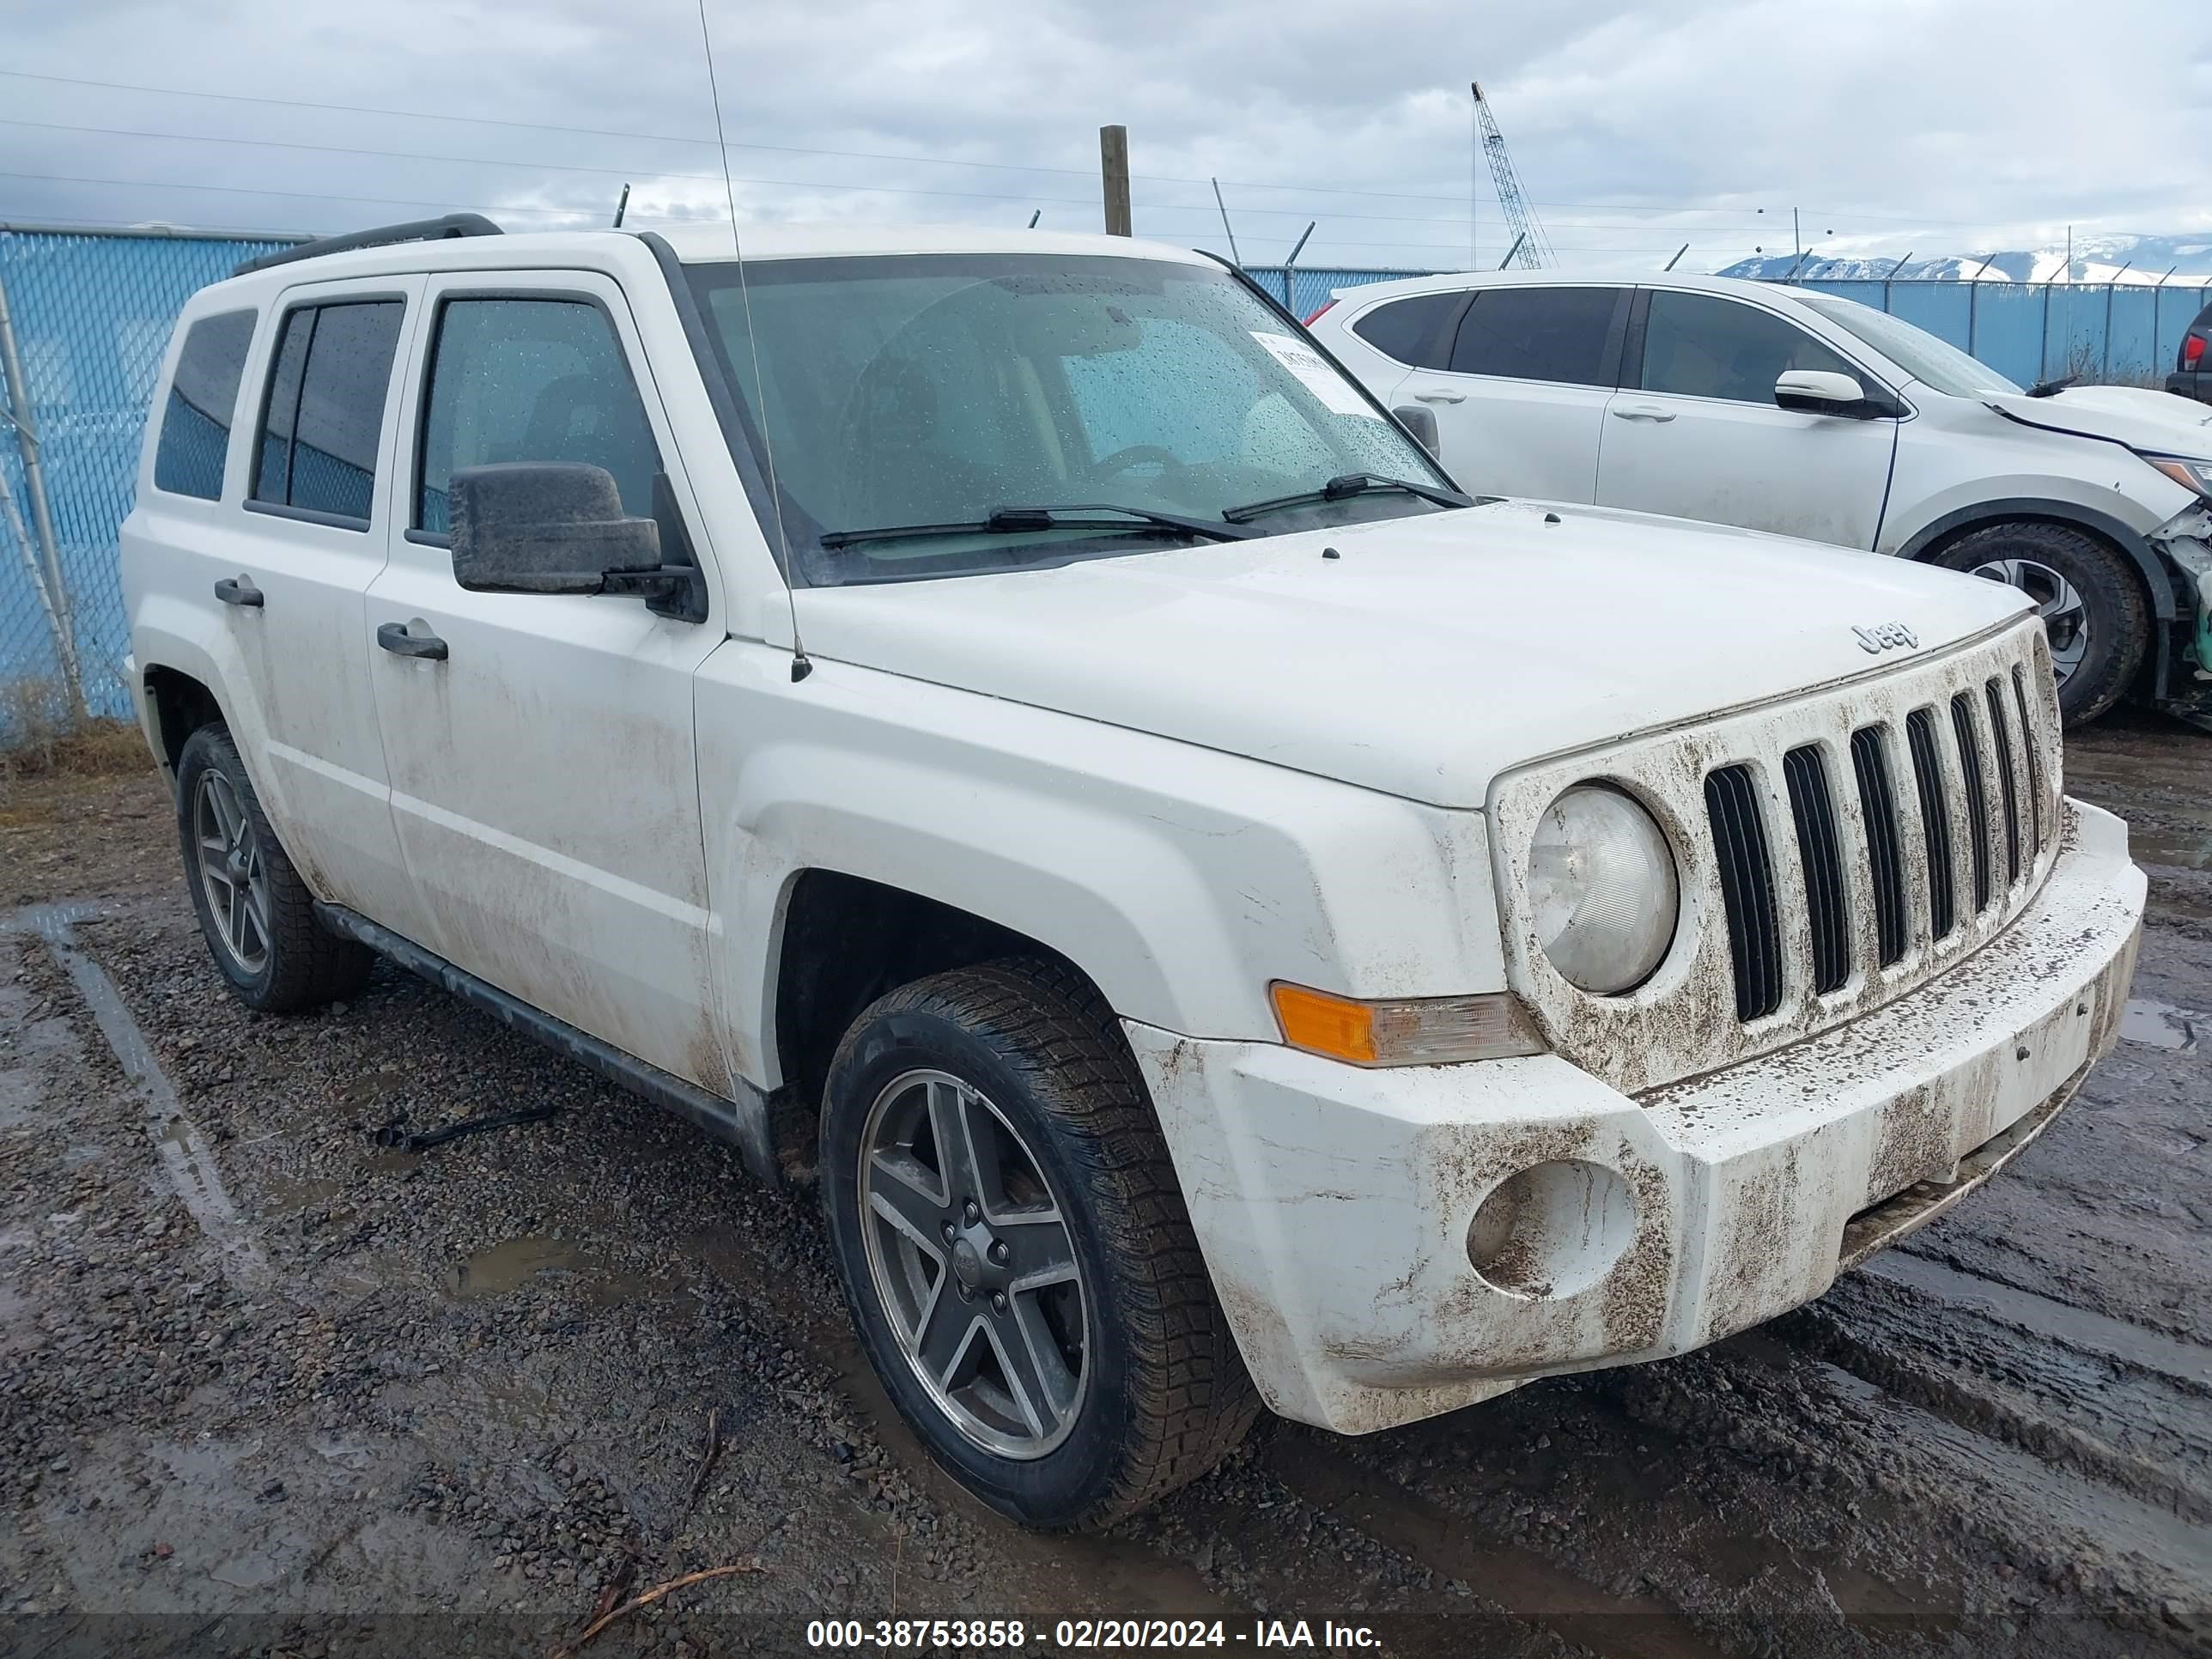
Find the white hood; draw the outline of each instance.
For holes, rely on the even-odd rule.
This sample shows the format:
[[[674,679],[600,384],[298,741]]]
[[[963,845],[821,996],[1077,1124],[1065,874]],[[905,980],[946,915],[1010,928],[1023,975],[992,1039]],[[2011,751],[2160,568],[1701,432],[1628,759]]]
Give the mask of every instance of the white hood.
[[[1596,508],[1515,502],[1240,543],[1108,558],[1054,568],[798,592],[798,622],[809,653],[1133,728],[1440,805],[1480,807],[1496,774],[1530,760],[1897,666],[1989,629],[2025,608],[2025,596],[2003,585],[1881,556],[1680,520]],[[1913,630],[1919,646],[1870,654],[1852,631],[1895,622]]]
[[[1984,400],[1992,409],[2026,423],[2074,434],[2116,441],[2135,450],[2212,459],[2212,407],[2166,392],[2118,386],[2069,388],[2042,399],[2013,395],[1989,397]]]

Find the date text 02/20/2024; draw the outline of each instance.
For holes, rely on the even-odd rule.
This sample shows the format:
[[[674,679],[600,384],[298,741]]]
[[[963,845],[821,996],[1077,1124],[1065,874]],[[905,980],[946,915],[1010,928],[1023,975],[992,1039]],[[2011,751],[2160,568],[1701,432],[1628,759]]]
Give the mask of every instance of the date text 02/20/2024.
[[[1261,1649],[1380,1650],[1382,1640],[1369,1626],[1303,1620],[1256,1620],[1247,1628],[1237,1628],[1223,1620],[1057,1620],[1051,1630],[1051,1646],[1060,1650],[1224,1648],[1234,1645]],[[892,1652],[943,1649],[1020,1650],[1034,1643],[1042,1646],[1046,1632],[1018,1620],[811,1620],[805,1633],[810,1648]]]

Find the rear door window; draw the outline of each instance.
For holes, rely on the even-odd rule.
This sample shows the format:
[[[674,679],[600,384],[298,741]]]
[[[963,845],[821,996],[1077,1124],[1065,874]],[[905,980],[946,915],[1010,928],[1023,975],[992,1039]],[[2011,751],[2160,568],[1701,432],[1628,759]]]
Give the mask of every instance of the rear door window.
[[[1352,331],[1383,356],[1411,367],[1442,370],[1449,366],[1453,328],[1469,298],[1463,290],[1413,295],[1382,305],[1363,315],[1352,325]]]
[[[1798,326],[1773,313],[1735,301],[1711,295],[1658,289],[1650,295],[1640,380],[1642,390],[1772,405],[1778,376],[1790,369],[1831,371],[1860,377],[1850,363]]]
[[[253,501],[330,519],[353,528],[367,528],[373,509],[378,447],[404,307],[399,301],[342,301],[297,307],[288,313],[273,365],[258,452]]]
[[[1507,287],[1478,290],[1458,329],[1449,366],[1455,373],[1608,387],[1614,384],[1619,332],[1616,324],[1625,289],[1597,287]]]
[[[222,495],[228,441],[244,367],[258,313],[245,309],[195,320],[187,333],[164,408],[155,454],[155,485],[162,491],[215,501]]]
[[[414,514],[415,528],[435,535],[449,531],[447,488],[453,471],[475,465],[520,462],[578,462],[599,466],[613,476],[625,514],[637,518],[653,515],[653,481],[661,465],[658,447],[617,336],[605,312],[588,300],[453,297],[442,306],[432,354]]]

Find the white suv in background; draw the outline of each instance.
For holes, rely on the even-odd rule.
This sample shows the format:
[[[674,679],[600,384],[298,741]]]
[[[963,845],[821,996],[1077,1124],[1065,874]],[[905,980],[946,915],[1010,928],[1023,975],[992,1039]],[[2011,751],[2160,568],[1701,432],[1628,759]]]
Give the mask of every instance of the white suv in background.
[[[2014,583],[2034,598],[2050,633],[2061,704],[2069,724],[2096,718],[2132,690],[2198,723],[2212,723],[2212,410],[2160,392],[2116,387],[2021,386],[1923,330],[1855,301],[1768,283],[1691,276],[1624,282],[1516,272],[1443,275],[1339,290],[1307,325],[1376,396],[1425,433],[1429,412],[1440,458],[1464,486],[1484,492],[1672,514],[1892,554]]]

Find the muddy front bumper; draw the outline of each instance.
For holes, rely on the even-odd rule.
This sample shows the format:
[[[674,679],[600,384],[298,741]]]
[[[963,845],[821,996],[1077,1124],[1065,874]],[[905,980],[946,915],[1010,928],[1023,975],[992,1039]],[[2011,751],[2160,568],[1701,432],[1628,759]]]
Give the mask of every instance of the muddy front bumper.
[[[2069,800],[2063,849],[2041,894],[2010,927],[1942,977],[1863,1018],[1791,1048],[1639,1097],[1622,1094],[1556,1055],[1425,1068],[1362,1071],[1272,1044],[1196,1041],[1124,1023],[1156,1102],[1208,1266],[1248,1365],[1271,1409],[1343,1432],[1365,1432],[1474,1402],[1534,1377],[1677,1354],[1784,1312],[1821,1293],[1844,1268],[1930,1218],[1987,1177],[2051,1121],[2116,1037],[2134,963],[2146,886],[2118,818]]]

